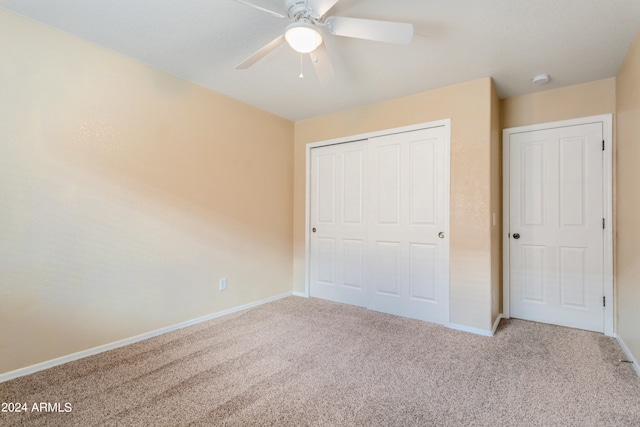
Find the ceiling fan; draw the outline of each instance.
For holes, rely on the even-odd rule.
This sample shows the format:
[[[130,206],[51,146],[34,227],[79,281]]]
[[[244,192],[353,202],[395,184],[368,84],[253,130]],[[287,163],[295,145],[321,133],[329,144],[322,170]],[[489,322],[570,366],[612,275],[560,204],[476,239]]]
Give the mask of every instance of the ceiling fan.
[[[318,75],[327,75],[333,72],[329,58],[323,43],[322,33],[326,32],[332,35],[356,38],[396,44],[408,44],[413,36],[413,25],[409,23],[403,23],[325,15],[340,0],[284,0],[284,14],[259,6],[244,0],[234,0],[237,2],[267,13],[278,18],[286,18],[291,22],[286,28],[284,34],[276,38],[254,53],[236,67],[236,69],[247,69],[270,53],[286,41],[294,50],[303,54],[308,53],[312,54],[312,61]]]

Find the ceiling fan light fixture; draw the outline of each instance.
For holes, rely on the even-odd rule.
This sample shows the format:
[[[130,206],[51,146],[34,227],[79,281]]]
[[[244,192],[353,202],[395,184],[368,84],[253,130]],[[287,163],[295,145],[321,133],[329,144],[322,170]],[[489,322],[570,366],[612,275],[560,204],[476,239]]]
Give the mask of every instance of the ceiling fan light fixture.
[[[285,34],[285,39],[294,50],[300,53],[309,53],[315,50],[323,42],[322,37],[315,27],[313,25],[303,21],[299,21],[291,24],[287,28]]]

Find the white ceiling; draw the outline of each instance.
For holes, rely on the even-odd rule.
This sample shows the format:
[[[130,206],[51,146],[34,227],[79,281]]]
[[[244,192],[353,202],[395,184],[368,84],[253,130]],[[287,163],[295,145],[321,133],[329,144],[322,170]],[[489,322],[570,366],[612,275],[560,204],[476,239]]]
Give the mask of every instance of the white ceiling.
[[[303,58],[302,67],[305,78],[299,79],[301,57],[285,44],[246,71],[234,67],[255,51],[282,33],[288,22],[230,0],[0,0],[0,6],[111,49],[167,72],[292,120],[298,120],[487,76],[494,77],[501,98],[615,76],[623,58],[640,24],[640,0],[341,0],[328,14],[413,23],[416,33],[410,46],[400,46],[327,35],[325,40],[335,71],[335,79],[320,85],[308,55]],[[285,13],[282,0],[250,0],[255,4]],[[542,86],[533,85],[530,78],[542,72],[551,74],[552,82]]]

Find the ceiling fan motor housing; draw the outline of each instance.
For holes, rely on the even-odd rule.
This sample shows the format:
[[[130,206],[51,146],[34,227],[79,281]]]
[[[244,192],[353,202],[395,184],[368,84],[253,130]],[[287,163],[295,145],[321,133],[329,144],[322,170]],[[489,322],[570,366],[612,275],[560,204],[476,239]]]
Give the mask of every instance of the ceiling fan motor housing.
[[[320,17],[315,14],[313,10],[308,7],[306,0],[284,0],[285,8],[287,11],[288,17],[293,21],[297,21],[302,19],[306,19],[310,21],[317,21]]]

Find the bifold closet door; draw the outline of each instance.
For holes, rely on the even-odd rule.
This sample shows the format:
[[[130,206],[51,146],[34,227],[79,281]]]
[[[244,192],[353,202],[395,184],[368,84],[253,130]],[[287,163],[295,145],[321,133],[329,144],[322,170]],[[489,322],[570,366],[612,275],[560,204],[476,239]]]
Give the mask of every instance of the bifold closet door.
[[[367,197],[366,188],[367,140],[314,148],[311,152],[311,184],[310,223],[312,227],[310,231],[310,296],[361,306],[367,306],[365,289]]]
[[[446,206],[444,174],[446,158],[444,144],[444,127],[428,129],[374,138],[369,141],[369,208],[368,225],[369,257],[368,276],[369,308],[393,314],[439,323],[448,323],[448,237],[445,232],[447,210]]]

